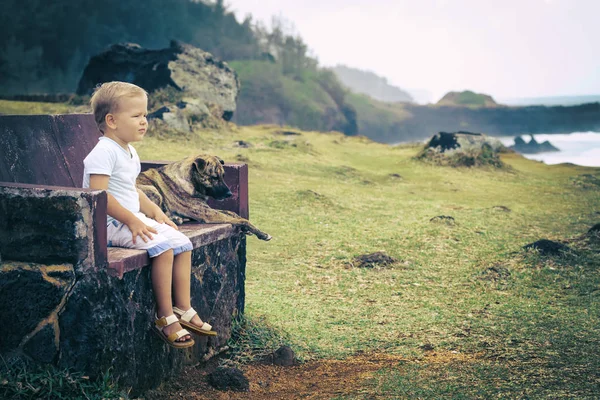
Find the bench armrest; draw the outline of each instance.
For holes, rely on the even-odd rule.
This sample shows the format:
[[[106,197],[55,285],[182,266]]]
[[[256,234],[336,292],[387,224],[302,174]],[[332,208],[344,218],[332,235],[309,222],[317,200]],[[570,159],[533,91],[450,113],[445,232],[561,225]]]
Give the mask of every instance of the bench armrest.
[[[4,261],[10,260],[51,264],[72,263],[77,274],[107,267],[107,240],[106,236],[107,196],[106,191],[53,186],[0,182],[0,253]]]
[[[249,218],[248,196],[248,168],[247,164],[241,163],[225,163],[224,167],[225,171],[225,181],[232,193],[232,197],[222,201],[218,201],[211,199],[208,202],[209,206],[215,209],[232,211],[236,213],[240,216],[247,219]],[[141,161],[141,170],[144,171],[151,168],[158,168],[171,162],[169,161]]]

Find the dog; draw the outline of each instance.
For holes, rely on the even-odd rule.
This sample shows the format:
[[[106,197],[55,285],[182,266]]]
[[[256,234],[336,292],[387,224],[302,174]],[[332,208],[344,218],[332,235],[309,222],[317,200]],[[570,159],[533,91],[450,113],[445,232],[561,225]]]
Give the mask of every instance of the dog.
[[[210,197],[220,201],[233,195],[224,181],[224,161],[215,156],[207,155],[197,155],[157,168],[153,168],[143,172],[138,177],[136,183],[137,188],[143,191],[151,201],[158,205],[169,218],[179,225],[187,218],[204,223],[226,223],[241,227],[243,232],[256,235],[259,239],[267,241],[273,238],[268,234],[261,231],[244,218],[231,211],[218,210],[210,208],[205,201]]]

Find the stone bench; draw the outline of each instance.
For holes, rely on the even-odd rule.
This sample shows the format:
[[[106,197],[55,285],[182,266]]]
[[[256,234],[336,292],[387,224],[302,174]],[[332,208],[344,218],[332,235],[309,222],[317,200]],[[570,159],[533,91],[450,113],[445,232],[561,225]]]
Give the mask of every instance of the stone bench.
[[[196,345],[186,350],[176,350],[164,345],[150,330],[155,310],[146,251],[106,247],[106,192],[80,188],[83,175],[83,159],[97,142],[100,135],[90,114],[71,115],[0,116],[0,338],[0,353],[4,358],[23,357],[81,371],[91,376],[99,376],[110,368],[111,374],[120,384],[139,392],[157,385],[166,377],[177,373],[185,364],[196,363],[219,351],[230,337],[232,318],[244,311],[245,235],[229,224],[184,224],[179,228],[192,240],[192,306],[220,332],[216,338],[196,338]],[[225,164],[226,182],[234,195],[225,201],[209,203],[212,207],[233,211],[248,218],[247,164]],[[165,164],[155,161],[142,163],[143,170]]]

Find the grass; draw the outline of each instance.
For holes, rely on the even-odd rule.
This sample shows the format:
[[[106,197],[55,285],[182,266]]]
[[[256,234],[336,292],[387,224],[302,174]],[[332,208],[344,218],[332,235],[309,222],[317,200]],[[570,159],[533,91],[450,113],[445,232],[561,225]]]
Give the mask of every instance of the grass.
[[[3,363],[0,367],[0,398],[17,400],[24,399],[81,399],[92,400],[128,398],[127,393],[121,392],[111,378],[109,372],[95,382],[80,373],[55,368],[51,366],[28,366],[22,363],[9,366],[2,358]]]
[[[385,398],[596,398],[600,396],[600,273],[600,243],[591,239],[577,239],[600,219],[600,169],[565,165],[548,166],[510,153],[500,156],[509,169],[441,167],[413,159],[422,148],[415,145],[393,147],[335,133],[304,132],[289,136],[278,134],[279,126],[236,127],[229,131],[205,131],[171,140],[155,135],[136,145],[142,159],[176,160],[195,153],[215,154],[228,161],[245,160],[249,165],[251,221],[275,238],[269,243],[249,238],[246,289],[246,318],[263,322],[282,334],[262,340],[260,331],[249,342],[273,343],[283,337],[303,359],[350,357],[360,351],[394,353],[415,361],[382,371],[366,383],[358,398],[380,393]],[[523,250],[521,246],[543,238],[570,241],[573,252],[551,258]],[[354,256],[381,251],[401,261],[388,268],[359,269],[351,266]],[[463,359],[430,363],[430,354],[464,354]],[[248,149],[236,145],[239,139],[252,144]]]
[[[263,319],[286,334],[302,359],[347,357],[361,350],[393,353],[422,358],[426,344],[439,351],[479,355],[466,363],[436,368],[421,364],[384,372],[372,384],[372,391],[403,397],[425,396],[484,397],[506,393],[516,396],[565,394],[598,395],[598,360],[600,344],[598,248],[581,250],[567,258],[544,258],[522,250],[524,245],[542,238],[558,240],[578,237],[599,220],[600,198],[591,184],[599,175],[599,169],[563,165],[549,166],[511,154],[501,155],[509,170],[440,167],[414,160],[418,146],[392,147],[334,133],[325,134],[310,132],[288,137],[277,134],[277,127],[248,127],[229,132],[204,132],[183,143],[148,140],[137,146],[142,158],[177,159],[191,153],[214,153],[227,160],[248,159],[250,170],[250,211],[255,224],[275,237],[268,244],[251,238],[248,243],[247,289],[247,317]],[[359,269],[348,266],[355,256],[380,250],[402,261],[390,268]],[[455,224],[430,222],[438,215],[453,216]],[[247,150],[233,145],[240,139],[252,144]],[[490,277],[489,270],[494,267],[505,273]],[[406,373],[422,376],[422,380],[408,379]]]
[[[11,115],[16,115],[27,114],[31,115],[40,114],[59,114],[76,112],[81,113],[91,112],[89,106],[83,105],[79,106],[62,103],[25,102],[21,101],[0,100],[0,114]]]

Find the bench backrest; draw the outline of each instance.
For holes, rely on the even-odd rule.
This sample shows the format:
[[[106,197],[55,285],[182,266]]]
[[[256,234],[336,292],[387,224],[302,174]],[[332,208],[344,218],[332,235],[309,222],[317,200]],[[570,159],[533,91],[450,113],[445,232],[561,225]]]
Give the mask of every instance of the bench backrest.
[[[82,184],[83,176],[83,160],[96,144],[101,134],[96,125],[92,114],[67,114],[63,115],[0,115],[0,182],[18,183],[79,188]],[[247,164],[225,164],[225,181],[233,193],[232,197],[220,203],[209,199],[209,205],[214,208],[233,211],[248,219],[248,175]],[[142,161],[142,171],[152,167],[158,167],[167,163],[159,161]]]
[[[70,187],[81,187],[83,176],[83,160],[96,144],[101,134],[98,129],[91,114],[70,114],[68,115],[30,115],[0,116],[0,181],[9,182]]]

